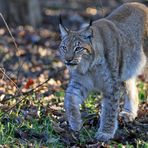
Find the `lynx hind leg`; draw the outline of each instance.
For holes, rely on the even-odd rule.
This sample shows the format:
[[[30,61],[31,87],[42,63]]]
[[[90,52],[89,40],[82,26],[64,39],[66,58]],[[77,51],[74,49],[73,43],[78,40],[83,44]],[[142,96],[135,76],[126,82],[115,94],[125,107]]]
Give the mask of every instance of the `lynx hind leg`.
[[[120,90],[119,88],[121,87],[118,87],[111,90],[114,91],[107,94],[104,94],[104,98],[102,103],[102,107],[100,121],[100,126],[96,134],[96,139],[98,139],[100,141],[104,141],[104,142],[109,140],[113,138],[117,129],[118,125],[118,121],[117,121],[119,105],[120,95]]]
[[[134,120],[136,118],[138,109],[138,102],[139,104],[138,97],[138,91],[136,85],[136,78],[133,78],[126,81],[126,94],[124,96],[124,106],[122,110],[122,112],[120,112],[119,116],[121,116],[124,120],[126,122],[130,122]]]
[[[95,136],[97,140],[101,141],[105,141],[104,142],[109,140],[113,138],[117,128],[117,123],[118,125],[117,121],[118,111],[118,100],[120,99],[114,99],[114,97],[112,96],[110,97],[108,97],[103,99],[101,115],[100,120],[100,126]]]

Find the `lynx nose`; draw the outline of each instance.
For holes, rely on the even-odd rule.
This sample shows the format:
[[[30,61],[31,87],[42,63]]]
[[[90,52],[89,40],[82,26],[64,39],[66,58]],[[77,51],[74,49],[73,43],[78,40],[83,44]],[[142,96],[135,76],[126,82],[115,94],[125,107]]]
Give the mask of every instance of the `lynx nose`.
[[[68,65],[75,65],[77,63],[73,63],[73,61],[74,57],[67,57],[65,60],[65,64]]]
[[[69,63],[73,60],[72,58],[70,59],[66,59],[66,62]]]
[[[67,63],[69,63],[73,60],[73,56],[66,56],[66,58],[65,58]]]

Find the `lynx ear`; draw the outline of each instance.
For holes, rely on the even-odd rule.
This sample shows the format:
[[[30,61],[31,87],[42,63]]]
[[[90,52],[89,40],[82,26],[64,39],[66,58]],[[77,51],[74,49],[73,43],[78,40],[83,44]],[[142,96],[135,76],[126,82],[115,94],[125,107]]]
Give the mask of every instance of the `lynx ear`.
[[[62,19],[60,14],[59,20],[60,24],[59,22],[60,33],[61,31],[61,36],[62,38],[67,35],[68,35],[68,29],[65,27],[64,26],[62,22]]]
[[[84,40],[86,40],[90,41],[91,40],[93,36],[93,32],[92,28],[87,29],[89,28],[87,28],[83,30],[81,34],[81,36],[82,36]]]
[[[84,39],[89,39],[90,40],[93,36],[93,31],[91,27],[92,25],[92,20],[91,18],[88,26],[86,26],[86,27],[83,31],[82,36],[83,34]]]
[[[93,36],[93,31],[90,27],[89,29],[85,31],[84,39],[85,37],[85,39],[89,39],[90,40]]]
[[[68,30],[61,24],[59,24],[60,32],[61,32],[61,36],[62,38],[67,35],[68,35]]]

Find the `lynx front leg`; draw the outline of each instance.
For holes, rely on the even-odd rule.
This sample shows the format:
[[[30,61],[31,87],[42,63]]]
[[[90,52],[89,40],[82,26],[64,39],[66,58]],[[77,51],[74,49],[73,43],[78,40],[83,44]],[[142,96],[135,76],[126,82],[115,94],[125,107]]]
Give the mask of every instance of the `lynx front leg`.
[[[80,103],[81,105],[80,99],[82,99],[78,96],[74,94],[67,93],[65,97],[65,99],[64,104],[67,117],[69,123],[72,130],[77,131],[79,131],[81,129],[82,123],[81,116],[79,108]]]
[[[100,122],[100,129],[99,127],[98,131],[96,135],[96,138],[101,141],[108,141],[108,140],[113,138],[116,130],[117,128],[117,120],[118,112],[119,102],[119,98],[118,98],[119,96],[117,92],[115,95],[105,95],[104,98],[102,105],[101,117]]]
[[[87,89],[83,87],[80,83],[73,83],[71,84],[70,84],[66,92],[65,98],[64,101],[64,105],[68,121],[72,130],[77,131],[79,131],[81,129],[82,125],[81,115],[80,110],[80,104],[82,104],[83,100],[87,97],[87,93],[88,93]]]
[[[137,115],[138,105],[138,91],[136,85],[136,79],[134,78],[131,79],[126,81],[126,90],[127,92],[124,97],[125,100],[123,101],[125,101],[124,104],[123,110],[120,114],[121,118],[122,116],[126,122],[133,121]]]

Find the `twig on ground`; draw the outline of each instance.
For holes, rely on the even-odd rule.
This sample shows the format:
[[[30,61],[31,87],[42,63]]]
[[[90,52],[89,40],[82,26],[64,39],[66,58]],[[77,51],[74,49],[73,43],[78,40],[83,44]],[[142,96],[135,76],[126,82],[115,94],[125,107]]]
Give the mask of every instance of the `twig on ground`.
[[[23,91],[21,94],[14,96],[13,96],[10,98],[9,99],[17,98],[22,96],[22,99],[20,100],[14,105],[5,112],[5,114],[11,111],[12,110],[21,102],[26,98],[26,95],[28,95],[34,92],[35,92],[35,90],[47,83],[51,78],[52,77],[56,75],[65,70],[65,67],[63,67],[61,68],[56,71],[55,71],[52,73],[51,74],[48,78],[46,81],[45,79],[45,81],[34,88],[28,91],[23,93]],[[4,115],[1,115],[0,117],[2,117],[2,119]]]
[[[3,80],[5,76],[4,73],[5,73],[5,69],[1,67],[0,70],[2,73],[2,74],[0,79]]]
[[[14,37],[13,36],[7,23],[5,19],[2,14],[3,13],[0,13],[0,17],[1,17],[9,33],[11,37],[16,50],[19,52],[19,49]],[[21,60],[19,56],[18,55],[18,59],[19,63],[18,61],[19,66],[18,67],[17,78],[17,82],[18,84],[18,79],[21,67],[22,67]],[[21,93],[21,92],[16,83],[15,84],[7,74],[6,76],[6,72],[4,75],[16,86],[18,92]]]
[[[3,78],[4,76],[9,80],[10,80],[19,91],[20,93],[21,91],[18,87],[16,83],[5,73],[5,69],[4,68],[0,68],[0,70],[3,74]]]
[[[83,126],[83,128],[91,141],[93,141],[93,139],[87,129]]]
[[[9,33],[12,39],[16,49],[19,51],[18,45],[16,43],[15,39],[12,34],[9,27],[2,14],[1,12],[0,15]]]

